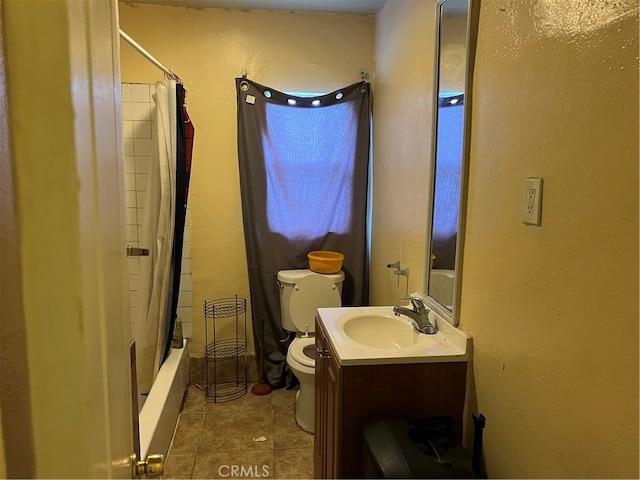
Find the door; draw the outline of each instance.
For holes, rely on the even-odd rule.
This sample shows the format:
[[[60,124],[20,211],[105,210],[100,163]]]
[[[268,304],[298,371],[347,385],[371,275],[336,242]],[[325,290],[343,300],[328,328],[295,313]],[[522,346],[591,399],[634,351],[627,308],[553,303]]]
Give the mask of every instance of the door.
[[[0,145],[0,183],[2,242],[0,346],[2,350],[0,403],[3,443],[3,473],[12,478],[130,478],[133,441],[129,346],[130,332],[124,234],[124,200],[120,116],[120,90],[116,0],[62,0],[55,2],[27,2],[19,0],[0,0]]]

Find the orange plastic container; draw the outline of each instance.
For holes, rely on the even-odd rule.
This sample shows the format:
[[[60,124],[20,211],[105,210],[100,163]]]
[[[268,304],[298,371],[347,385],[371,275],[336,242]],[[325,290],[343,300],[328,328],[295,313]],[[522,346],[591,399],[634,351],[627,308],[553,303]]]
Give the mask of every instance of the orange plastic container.
[[[344,258],[344,255],[338,252],[330,251],[310,251],[307,256],[309,261],[309,266],[311,270],[317,273],[328,274],[333,274],[337,273],[341,270]]]

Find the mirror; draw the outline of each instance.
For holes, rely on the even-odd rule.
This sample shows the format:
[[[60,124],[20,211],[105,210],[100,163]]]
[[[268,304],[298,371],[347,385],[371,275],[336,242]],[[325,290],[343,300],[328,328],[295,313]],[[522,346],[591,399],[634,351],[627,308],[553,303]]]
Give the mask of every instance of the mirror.
[[[435,85],[433,144],[433,196],[430,212],[431,229],[426,282],[430,306],[453,325],[458,325],[459,291],[462,263],[462,243],[464,231],[470,118],[471,82],[475,49],[479,0],[436,0]]]

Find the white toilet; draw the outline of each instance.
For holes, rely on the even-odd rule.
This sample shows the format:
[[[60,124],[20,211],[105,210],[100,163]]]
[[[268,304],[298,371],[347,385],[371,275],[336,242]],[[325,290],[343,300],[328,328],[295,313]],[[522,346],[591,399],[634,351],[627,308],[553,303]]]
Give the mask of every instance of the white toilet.
[[[335,274],[319,274],[305,268],[305,270],[285,270],[278,272],[277,278],[280,286],[280,306],[282,327],[287,331],[296,333],[296,337],[292,342],[288,350],[286,360],[288,365],[300,382],[300,388],[296,395],[295,406],[295,416],[298,427],[310,433],[314,433],[315,403],[315,340],[312,334],[315,330],[315,317],[317,308],[336,307],[341,307],[341,297],[344,275],[342,271]]]

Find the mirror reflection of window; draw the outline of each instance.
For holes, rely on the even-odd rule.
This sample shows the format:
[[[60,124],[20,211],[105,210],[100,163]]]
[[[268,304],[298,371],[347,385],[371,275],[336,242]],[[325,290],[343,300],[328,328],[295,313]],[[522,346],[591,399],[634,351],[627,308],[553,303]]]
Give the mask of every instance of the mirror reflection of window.
[[[434,218],[432,236],[432,252],[435,256],[432,269],[454,269],[456,248],[460,192],[461,164],[463,142],[464,110],[464,94],[459,92],[453,93],[440,93],[438,103],[438,119],[435,192],[434,197]]]

